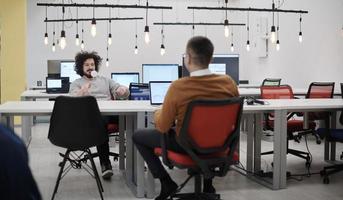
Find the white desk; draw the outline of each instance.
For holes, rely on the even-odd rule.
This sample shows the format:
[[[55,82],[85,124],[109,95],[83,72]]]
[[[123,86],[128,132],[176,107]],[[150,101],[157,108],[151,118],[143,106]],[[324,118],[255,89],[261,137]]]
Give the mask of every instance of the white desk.
[[[64,93],[62,94],[59,93],[55,94],[49,94],[47,93],[43,90],[25,90],[21,95],[21,100],[24,101],[30,101],[40,99],[45,99],[56,98],[57,96],[64,95],[69,95]],[[241,96],[260,96],[260,88],[238,88]],[[295,95],[304,96],[307,94],[307,89],[294,89],[293,91]]]
[[[247,159],[247,171],[258,171],[260,168],[260,161],[261,145],[260,140],[262,129],[262,114],[266,112],[274,112],[275,116],[274,125],[275,133],[274,131],[273,178],[271,184],[266,184],[273,189],[279,189],[286,188],[286,171],[287,139],[287,112],[292,111],[335,111],[343,108],[343,99],[283,99],[278,100],[268,100],[269,105],[262,105],[244,106],[243,113],[248,115]],[[153,191],[153,181],[150,174],[146,185],[144,187],[144,163],[141,156],[138,155],[132,144],[131,138],[133,130],[144,127],[144,112],[152,112],[157,108],[152,106],[146,101],[111,101],[103,102],[99,101],[99,107],[102,113],[106,115],[124,115],[128,117],[127,132],[126,172],[128,185],[132,188],[137,197],[143,197],[146,191],[149,198]],[[54,102],[37,101],[39,102],[8,102],[0,106],[0,113],[8,118],[9,125],[13,125],[13,120],[11,120],[14,115],[51,115]],[[25,131],[31,131],[31,128],[26,128]],[[336,127],[333,121],[331,126]],[[28,135],[24,131],[23,135]]]

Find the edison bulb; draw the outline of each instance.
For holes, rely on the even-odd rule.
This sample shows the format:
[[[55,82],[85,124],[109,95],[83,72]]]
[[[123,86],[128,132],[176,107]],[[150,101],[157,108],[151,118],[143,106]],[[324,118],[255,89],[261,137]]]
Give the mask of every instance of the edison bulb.
[[[55,52],[56,51],[56,47],[54,42],[52,46],[52,51]]]
[[[231,44],[231,49],[230,47],[232,53],[233,51],[234,53],[234,46],[235,45]]]
[[[66,45],[66,38],[65,37],[61,37],[60,41],[60,45],[61,49],[65,49]]]
[[[91,25],[91,33],[92,37],[95,37],[97,32],[96,27],[96,23],[95,19],[93,19]]]
[[[134,53],[137,55],[139,51],[138,52],[138,47],[136,46],[134,50]]]
[[[48,45],[49,41],[48,43],[48,35],[49,34],[45,33],[44,40],[44,44],[47,45]]]
[[[279,51],[280,49],[280,44],[279,40],[277,40],[276,45],[276,50]]]
[[[84,50],[85,47],[83,39],[81,42],[80,48],[81,46],[81,50]]]

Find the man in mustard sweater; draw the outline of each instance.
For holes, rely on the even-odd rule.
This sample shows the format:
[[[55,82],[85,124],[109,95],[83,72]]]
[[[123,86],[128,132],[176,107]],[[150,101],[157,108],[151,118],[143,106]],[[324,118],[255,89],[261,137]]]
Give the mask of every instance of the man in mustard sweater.
[[[190,73],[190,77],[182,78],[173,82],[170,87],[165,97],[162,109],[155,112],[154,117],[155,125],[156,129],[147,129],[137,130],[133,136],[133,140],[138,150],[146,162],[154,178],[158,178],[161,183],[161,191],[159,196],[154,199],[159,200],[167,199],[177,188],[177,184],[173,181],[163,166],[159,158],[154,153],[154,147],[160,147],[160,140],[161,134],[168,133],[169,138],[167,146],[171,150],[184,153],[184,150],[177,144],[175,137],[180,131],[188,103],[196,99],[220,99],[239,96],[238,90],[236,85],[232,78],[226,75],[216,75],[211,73],[208,67],[211,61],[214,49],[213,45],[209,39],[205,37],[198,36],[190,39],[187,44],[186,48],[185,63],[186,68]],[[215,193],[215,189],[212,184],[212,179],[204,180],[204,192],[211,193]],[[176,123],[175,129],[171,129],[174,123]]]

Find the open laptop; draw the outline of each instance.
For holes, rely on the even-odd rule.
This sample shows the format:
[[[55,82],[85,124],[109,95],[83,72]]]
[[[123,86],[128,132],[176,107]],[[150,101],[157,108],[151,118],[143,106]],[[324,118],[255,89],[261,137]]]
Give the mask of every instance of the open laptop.
[[[150,94],[150,101],[151,105],[159,105],[163,104],[164,98],[168,90],[170,85],[171,85],[171,81],[151,81],[149,82]]]
[[[46,77],[46,92],[49,93],[68,93],[69,91],[69,77]]]

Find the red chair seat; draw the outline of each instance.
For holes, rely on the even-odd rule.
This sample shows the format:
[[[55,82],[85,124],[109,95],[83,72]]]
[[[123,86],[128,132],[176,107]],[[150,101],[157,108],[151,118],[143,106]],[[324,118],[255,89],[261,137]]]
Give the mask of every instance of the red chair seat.
[[[113,123],[109,123],[108,125],[107,123],[107,131],[110,135],[110,133],[115,133],[119,131],[119,129],[118,124]]]
[[[168,155],[167,156],[168,160],[169,160],[173,163],[179,166],[182,166],[186,168],[191,168],[196,166],[197,164],[191,158],[191,157],[186,154],[174,152],[174,151],[167,150]],[[213,154],[211,155],[201,156],[201,158],[223,157],[227,156],[228,151],[223,151],[225,152]],[[159,156],[162,156],[162,148],[155,148],[154,151],[155,154]],[[239,156],[237,152],[235,152],[233,157],[233,161],[239,161]]]

